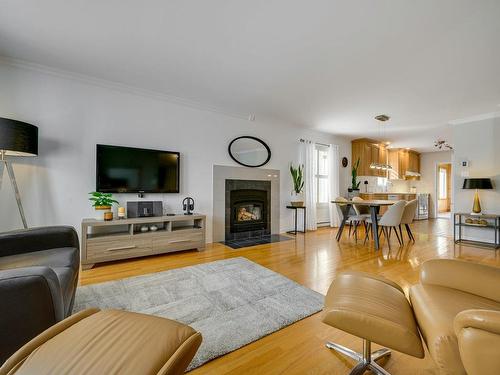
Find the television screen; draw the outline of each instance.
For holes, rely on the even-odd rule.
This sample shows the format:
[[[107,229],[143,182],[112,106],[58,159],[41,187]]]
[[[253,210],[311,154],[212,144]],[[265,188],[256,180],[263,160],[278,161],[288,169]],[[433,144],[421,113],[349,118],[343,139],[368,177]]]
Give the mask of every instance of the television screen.
[[[117,146],[103,145],[98,144],[96,155],[96,191],[100,192],[119,193],[179,193],[179,170],[180,154],[176,152],[152,150]]]

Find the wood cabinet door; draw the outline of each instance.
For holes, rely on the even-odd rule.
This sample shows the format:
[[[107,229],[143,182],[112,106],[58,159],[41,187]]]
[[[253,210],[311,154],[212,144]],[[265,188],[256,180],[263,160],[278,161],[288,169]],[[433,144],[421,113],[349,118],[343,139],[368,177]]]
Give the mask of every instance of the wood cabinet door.
[[[409,154],[408,150],[400,150],[398,154],[399,160],[399,172],[400,178],[404,179],[407,171],[409,170]]]

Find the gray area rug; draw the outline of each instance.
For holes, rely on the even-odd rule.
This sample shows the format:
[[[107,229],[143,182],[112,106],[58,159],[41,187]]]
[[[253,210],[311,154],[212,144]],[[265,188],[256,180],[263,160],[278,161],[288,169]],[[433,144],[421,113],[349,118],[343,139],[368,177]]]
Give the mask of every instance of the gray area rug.
[[[188,370],[193,369],[214,358],[226,354],[321,310],[323,306],[324,296],[303,286],[281,275],[242,257],[219,261],[114,281],[80,287],[77,290],[74,312],[90,307],[121,309],[164,317],[182,322],[191,326],[202,334],[203,342]]]

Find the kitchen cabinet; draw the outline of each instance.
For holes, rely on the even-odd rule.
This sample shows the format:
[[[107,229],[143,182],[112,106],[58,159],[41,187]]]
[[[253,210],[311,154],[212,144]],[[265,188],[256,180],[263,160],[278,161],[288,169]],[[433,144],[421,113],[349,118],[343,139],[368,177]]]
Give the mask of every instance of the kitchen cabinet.
[[[389,178],[392,179],[418,180],[421,178],[418,176],[412,176],[407,174],[420,174],[420,154],[414,150],[400,149],[390,149],[388,153],[388,164],[392,166],[393,170],[389,171]]]
[[[355,164],[359,157],[360,162],[358,172],[358,176],[374,176],[385,177],[387,172],[385,170],[369,168],[372,163],[387,164],[387,149],[385,145],[375,140],[364,138],[360,139],[352,140],[352,163]]]

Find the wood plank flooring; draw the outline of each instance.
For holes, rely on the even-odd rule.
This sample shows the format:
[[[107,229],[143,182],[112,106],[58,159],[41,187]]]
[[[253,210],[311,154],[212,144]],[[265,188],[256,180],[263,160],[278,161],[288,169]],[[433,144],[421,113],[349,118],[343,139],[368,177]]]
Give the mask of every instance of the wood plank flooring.
[[[398,283],[407,291],[409,286],[417,282],[419,267],[426,260],[434,258],[457,258],[500,266],[500,251],[454,244],[451,236],[450,221],[443,219],[415,222],[413,226],[416,244],[409,243],[405,234],[405,246],[398,248],[396,238],[391,238],[391,250],[389,250],[386,241],[382,240],[382,249],[375,252],[372,241],[365,246],[362,240],[355,241],[353,237],[348,238],[345,230],[341,243],[335,240],[336,229],[324,228],[304,235],[300,234],[293,240],[235,250],[220,244],[208,244],[204,252],[190,251],[106,264],[82,272],[80,284],[84,285],[112,280],[240,256],[260,264],[318,292],[325,294],[331,282],[340,271],[351,269],[380,274]],[[325,342],[331,340],[360,351],[362,344],[360,339],[325,325],[321,322],[320,314],[316,314],[208,363],[189,373],[194,375],[215,374],[347,374],[353,362],[325,348]],[[384,367],[393,374],[437,374],[432,361],[427,355],[423,361],[394,351]]]

